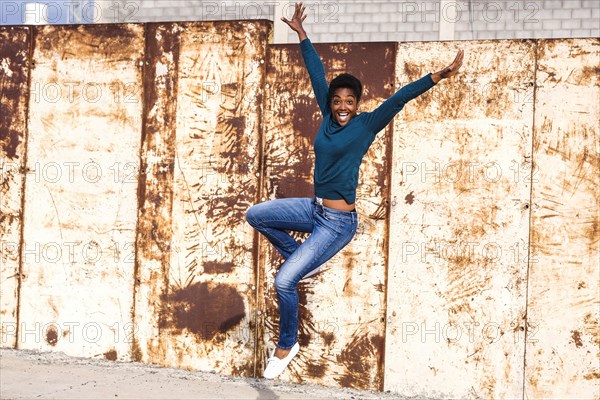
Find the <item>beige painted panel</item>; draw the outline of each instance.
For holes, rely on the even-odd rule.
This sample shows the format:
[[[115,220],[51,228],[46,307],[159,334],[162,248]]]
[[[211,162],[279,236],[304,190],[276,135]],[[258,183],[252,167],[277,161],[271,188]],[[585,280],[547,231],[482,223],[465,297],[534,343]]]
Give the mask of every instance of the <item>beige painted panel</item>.
[[[283,380],[375,390],[382,388],[386,274],[386,241],[389,176],[388,172],[389,131],[379,134],[363,161],[357,195],[357,208],[359,215],[359,228],[353,241],[325,265],[325,271],[299,284],[299,333],[300,353],[282,376]],[[321,117],[302,58],[298,44],[271,46],[269,50],[267,84],[265,99],[265,183],[262,200],[295,197],[314,197],[313,179],[314,155],[312,145],[321,121]],[[324,62],[328,81],[340,73],[347,72],[356,75],[364,84],[364,98],[361,102],[360,111],[370,111],[392,94],[395,46],[387,42],[370,44],[332,45],[320,44],[314,45]],[[264,292],[262,309],[266,312],[264,319],[264,341],[258,373],[262,374],[266,361],[275,345],[279,334],[279,321],[277,295],[272,282],[283,259],[263,237],[260,243],[260,262]],[[307,236],[297,236],[301,241]]]
[[[142,115],[141,83],[145,29],[139,25],[101,25],[95,26],[45,26],[36,30],[29,107],[28,155],[24,213],[23,280],[21,291],[19,348],[62,351],[71,355],[129,360],[133,327],[131,322],[138,176],[137,169],[139,157]]]
[[[0,27],[0,200],[0,347],[15,347],[18,330],[17,320],[18,304],[20,250],[22,221],[22,208],[24,176],[21,172],[25,169],[27,131],[26,119],[27,107],[30,33],[28,27]]]
[[[533,112],[534,42],[528,41],[413,43],[400,45],[396,68],[398,82],[406,84],[451,62],[459,48],[466,50],[464,65],[459,76],[443,82],[406,106],[394,126],[390,240],[386,340],[385,389],[408,396],[450,398],[520,398],[522,394],[524,340],[520,330],[525,313],[526,295],[529,195],[528,172],[530,168]]]
[[[532,256],[529,269],[528,322],[530,329],[526,344],[525,398],[582,399],[600,399],[600,253],[599,249],[600,179],[600,44],[598,39],[576,39],[571,40],[543,40],[539,42],[537,81],[534,153],[533,210],[531,230]]]
[[[256,286],[252,253],[254,234],[245,220],[245,210],[256,201],[260,153],[260,132],[261,90],[264,77],[264,63],[269,24],[262,22],[208,22],[179,25],[178,55],[165,53],[166,67],[162,67],[165,74],[172,74],[173,58],[177,56],[176,77],[167,76],[177,84],[176,117],[171,119],[176,126],[176,138],[173,143],[174,159],[172,213],[168,208],[168,201],[162,205],[164,218],[156,218],[157,223],[171,223],[172,233],[168,266],[147,262],[143,258],[139,267],[142,278],[140,285],[158,285],[164,289],[138,287],[138,293],[147,293],[140,300],[149,306],[139,304],[136,313],[142,332],[152,332],[145,327],[157,321],[156,336],[140,335],[139,346],[147,361],[179,367],[218,371],[227,375],[254,375],[255,344],[254,321]],[[151,186],[165,177],[149,176]],[[155,314],[144,317],[147,311]]]

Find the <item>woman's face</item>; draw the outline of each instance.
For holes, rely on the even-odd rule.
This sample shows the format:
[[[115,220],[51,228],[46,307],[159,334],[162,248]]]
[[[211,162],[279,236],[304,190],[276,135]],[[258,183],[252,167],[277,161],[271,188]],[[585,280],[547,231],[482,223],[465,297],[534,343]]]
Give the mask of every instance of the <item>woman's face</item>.
[[[356,116],[357,108],[357,101],[353,91],[348,88],[340,88],[336,89],[332,97],[330,106],[334,117],[338,124],[342,126],[346,125],[352,118]]]

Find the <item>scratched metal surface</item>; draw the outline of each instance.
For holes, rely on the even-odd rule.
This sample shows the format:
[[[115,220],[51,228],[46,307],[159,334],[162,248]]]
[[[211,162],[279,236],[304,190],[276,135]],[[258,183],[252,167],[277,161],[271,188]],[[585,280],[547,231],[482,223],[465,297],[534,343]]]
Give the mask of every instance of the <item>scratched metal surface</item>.
[[[532,195],[533,211],[531,226],[531,240],[532,254],[529,270],[529,299],[527,312],[530,329],[526,343],[525,398],[563,398],[600,399],[600,253],[599,249],[600,183],[599,179],[600,163],[600,40],[596,39],[540,40],[538,50],[538,59],[535,128],[534,126],[534,179]]]
[[[16,347],[19,276],[19,252],[21,240],[23,175],[21,171],[25,168],[27,132],[27,109],[30,32],[28,28],[0,27],[0,321],[0,347]]]
[[[326,264],[326,271],[300,284],[300,354],[281,378],[295,382],[313,382],[328,385],[380,390],[382,385],[386,273],[386,241],[389,174],[388,158],[390,131],[379,134],[363,161],[357,197],[357,206],[360,216],[360,225],[354,240],[339,254]],[[265,181],[262,200],[291,197],[314,197],[312,174],[314,162],[312,146],[321,118],[304,64],[297,44],[269,46],[268,56],[264,127],[265,143]],[[390,95],[394,80],[395,44],[373,43],[370,44],[333,45],[319,44],[315,46],[324,61],[328,82],[339,73],[349,72],[361,79],[366,89],[360,110],[368,112]],[[258,367],[263,368],[278,335],[277,301],[273,280],[282,259],[267,241],[262,239],[260,243],[262,282],[265,288],[260,309],[265,312],[262,336],[264,342]]]
[[[20,298],[20,348],[59,351],[78,356],[130,360],[131,320],[135,239],[137,213],[137,165],[139,158],[142,108],[141,84],[144,38],[143,26],[136,25],[48,26],[36,28],[30,86],[27,173],[25,186],[23,276]]]
[[[146,178],[145,206],[154,201],[155,207],[140,225],[141,242],[157,233],[153,241],[161,246],[148,247],[140,256],[138,270],[142,277],[137,287],[136,316],[141,332],[137,341],[141,360],[180,367],[219,371],[225,374],[250,376],[254,374],[255,354],[255,322],[254,318],[256,289],[253,256],[253,231],[245,221],[245,210],[256,201],[260,154],[260,117],[265,56],[269,25],[266,21],[250,22],[209,22],[184,24],[149,31],[149,69],[155,73],[157,107],[150,115],[145,147],[147,171],[164,161],[166,170],[173,169],[162,174],[150,171]],[[161,125],[176,127],[176,133],[168,129],[160,133]],[[160,251],[158,257],[152,257],[153,247]]]
[[[519,335],[525,313],[529,206],[529,187],[527,174],[530,169],[535,55],[533,41],[428,43],[401,44],[398,51],[397,79],[403,85],[441,67],[452,61],[459,47],[466,49],[464,65],[459,76],[443,82],[407,105],[394,127],[392,192],[385,369],[385,389],[411,396],[454,398],[519,398],[522,393],[524,341]]]
[[[168,289],[172,234],[171,214],[173,203],[173,179],[175,160],[177,89],[177,75],[179,59],[179,27],[175,24],[146,24],[146,55],[144,78],[144,109],[145,121],[142,134],[141,170],[138,197],[139,217],[138,221],[134,297],[134,321],[136,329],[132,345],[133,359],[137,361],[153,361],[161,356],[157,341],[160,331],[160,320],[162,313],[160,298]]]

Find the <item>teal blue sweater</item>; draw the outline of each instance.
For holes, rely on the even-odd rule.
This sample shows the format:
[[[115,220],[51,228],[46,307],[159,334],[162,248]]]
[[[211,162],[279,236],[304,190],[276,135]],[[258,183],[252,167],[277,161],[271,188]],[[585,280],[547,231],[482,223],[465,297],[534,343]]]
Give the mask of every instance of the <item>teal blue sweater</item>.
[[[300,44],[301,50],[311,81],[314,93],[321,111],[323,118],[314,143],[315,160],[314,179],[315,195],[322,198],[336,200],[343,199],[350,204],[355,202],[358,180],[359,168],[363,157],[374,140],[376,134],[384,128],[404,106],[409,101],[417,97],[435,85],[430,74],[403,87],[371,112],[363,112],[355,116],[344,126],[339,125],[333,116],[328,101],[328,85],[323,64],[309,39],[305,39]]]

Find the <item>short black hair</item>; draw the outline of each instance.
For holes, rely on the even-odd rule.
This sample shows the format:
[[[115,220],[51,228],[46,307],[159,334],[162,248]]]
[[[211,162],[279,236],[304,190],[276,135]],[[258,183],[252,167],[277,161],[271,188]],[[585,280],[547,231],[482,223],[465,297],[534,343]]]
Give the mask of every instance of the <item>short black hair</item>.
[[[336,90],[340,88],[347,88],[353,91],[357,102],[360,101],[361,96],[363,87],[361,81],[353,75],[345,73],[342,73],[334,78],[329,85],[328,96],[329,103],[330,103]]]

